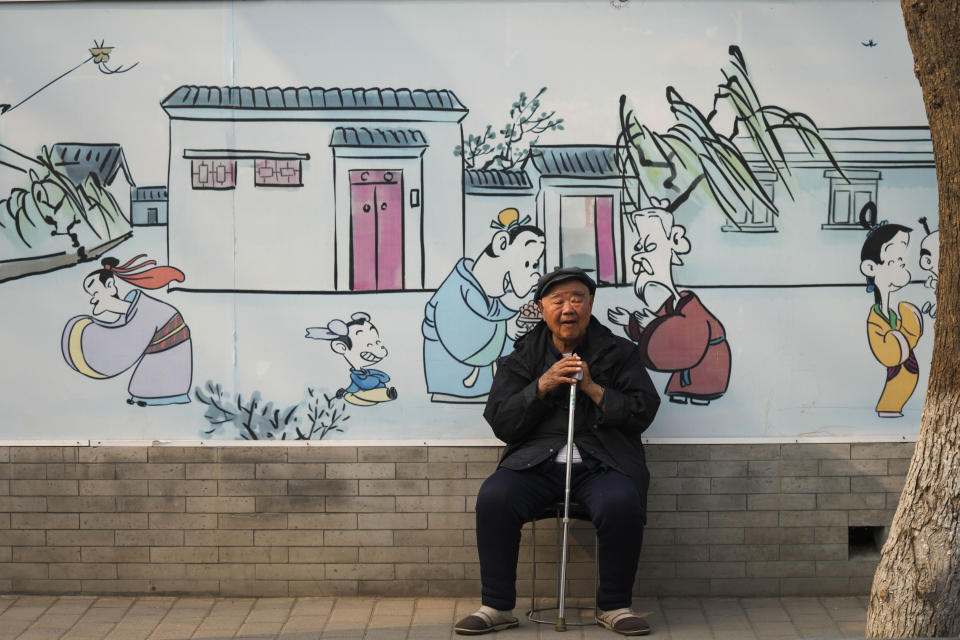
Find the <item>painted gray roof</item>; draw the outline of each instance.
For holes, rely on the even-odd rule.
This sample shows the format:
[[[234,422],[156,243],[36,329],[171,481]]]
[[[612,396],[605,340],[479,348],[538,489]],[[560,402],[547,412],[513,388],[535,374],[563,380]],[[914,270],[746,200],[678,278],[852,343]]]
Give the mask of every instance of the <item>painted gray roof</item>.
[[[193,108],[197,107],[214,108],[273,110],[386,109],[468,111],[451,90],[440,90],[373,88],[355,88],[289,87],[221,87],[184,85],[175,90],[160,103],[163,108]]]
[[[921,126],[857,127],[833,128],[821,127],[819,131],[834,157],[844,169],[867,168],[873,167],[906,168],[910,167],[925,168],[934,167],[933,147],[928,127]],[[829,169],[833,166],[820,150],[813,156],[809,154],[800,137],[789,133],[780,137],[782,150],[793,167],[821,168]],[[768,167],[767,163],[747,136],[738,136],[733,142],[755,170],[759,167]]]
[[[464,173],[464,187],[467,194],[478,193],[488,194],[502,191],[506,193],[513,194],[528,192],[532,192],[533,185],[529,175],[524,171],[488,170],[466,169]]]
[[[101,185],[111,185],[118,172],[122,171],[130,184],[135,185],[120,144],[57,143],[52,146],[52,157],[55,165],[61,168],[74,184],[80,185],[91,174],[95,174]]]
[[[612,146],[591,145],[577,146],[538,146],[532,148],[533,164],[543,177],[576,177],[607,178],[620,177],[621,173],[617,168],[616,159],[616,148]]]
[[[147,186],[135,188],[132,192],[132,201],[159,202],[164,202],[168,200],[168,192],[166,186]]]
[[[337,127],[332,133],[330,146],[362,147],[424,147],[428,146],[425,136],[420,130],[407,128],[365,127]]]

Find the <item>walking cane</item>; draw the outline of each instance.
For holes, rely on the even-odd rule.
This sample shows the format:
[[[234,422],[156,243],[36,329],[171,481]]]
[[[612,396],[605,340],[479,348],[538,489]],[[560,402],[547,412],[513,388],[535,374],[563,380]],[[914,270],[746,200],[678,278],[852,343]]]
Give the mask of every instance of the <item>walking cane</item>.
[[[568,549],[568,534],[570,518],[570,496],[572,476],[572,455],[577,382],[570,384],[570,392],[568,416],[568,427],[566,451],[566,464],[564,505],[561,565],[559,590],[558,615],[555,627],[556,632],[567,631],[564,612],[565,604],[566,573]],[[573,377],[579,381],[583,373],[579,372]],[[572,354],[563,354],[564,358]]]

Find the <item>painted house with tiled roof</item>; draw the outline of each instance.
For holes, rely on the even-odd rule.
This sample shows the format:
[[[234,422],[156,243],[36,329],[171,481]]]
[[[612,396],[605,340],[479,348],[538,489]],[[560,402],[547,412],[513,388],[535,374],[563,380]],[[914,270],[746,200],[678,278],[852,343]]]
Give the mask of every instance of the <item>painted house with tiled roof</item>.
[[[69,142],[53,144],[51,148],[51,158],[55,166],[65,174],[76,186],[81,186],[91,177],[109,192],[117,202],[119,207],[129,215],[131,208],[130,192],[136,185],[121,145],[114,143],[84,143]]]
[[[533,180],[537,194],[537,217],[539,225],[545,230],[545,266],[547,270],[562,266],[578,266],[592,273],[600,286],[625,283],[633,277],[627,270],[625,236],[629,231],[620,212],[623,180],[616,164],[616,148],[611,145],[572,145],[558,146],[536,145],[531,151]]]
[[[134,182],[122,148],[120,144],[57,143],[52,146],[52,158],[55,165],[60,169],[76,184],[82,184],[90,175],[94,175],[102,186],[111,186],[118,175],[122,175],[128,185],[133,186]]]
[[[168,195],[167,186],[151,186],[135,187],[131,189],[131,223],[136,226],[144,226],[167,225],[167,205]]]
[[[464,192],[462,164],[452,151],[462,140],[461,123],[468,109],[448,90],[286,88],[181,86],[160,103],[170,121],[169,199],[168,204],[169,262],[187,273],[186,287],[200,290],[369,291],[435,288],[464,252]]]

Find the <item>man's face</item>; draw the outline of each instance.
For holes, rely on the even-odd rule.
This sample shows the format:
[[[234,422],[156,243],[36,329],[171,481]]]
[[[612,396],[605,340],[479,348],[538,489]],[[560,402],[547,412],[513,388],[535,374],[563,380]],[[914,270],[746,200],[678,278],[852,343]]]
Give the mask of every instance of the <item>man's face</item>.
[[[89,301],[92,307],[91,315],[98,316],[109,311],[116,311],[114,302],[118,300],[118,294],[115,283],[114,278],[108,278],[106,283],[101,282],[97,274],[91,274],[84,280],[83,287],[85,292],[90,296]]]
[[[524,231],[517,235],[514,239],[498,257],[505,263],[505,272],[503,284],[504,292],[512,290],[519,297],[525,296],[537,283],[540,277],[539,266],[544,250],[544,238],[534,232]]]
[[[567,279],[551,287],[537,303],[542,315],[543,319],[554,336],[567,344],[574,345],[581,339],[586,332],[592,313],[593,296],[585,284],[575,279]]]
[[[673,283],[671,265],[683,263],[678,256],[690,251],[690,243],[684,236],[685,229],[679,225],[673,225],[673,215],[661,209],[648,209],[636,212],[633,217],[639,238],[634,247],[635,251],[631,256],[633,273],[635,274],[635,293],[641,300],[645,300],[644,289],[648,284],[655,283],[671,287]]]
[[[382,345],[378,331],[370,322],[365,322],[349,326],[348,333],[352,343],[352,348],[343,350],[343,355],[353,369],[365,368],[380,362],[387,354],[387,349]],[[345,348],[344,344],[340,342],[335,344]]]

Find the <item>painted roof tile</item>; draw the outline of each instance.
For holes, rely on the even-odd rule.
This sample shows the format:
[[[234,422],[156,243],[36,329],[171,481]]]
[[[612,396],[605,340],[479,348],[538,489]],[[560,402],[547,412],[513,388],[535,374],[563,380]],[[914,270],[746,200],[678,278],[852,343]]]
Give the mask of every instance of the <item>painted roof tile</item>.
[[[284,109],[409,109],[467,111],[464,106],[451,90],[438,90],[375,88],[354,88],[350,89],[295,87],[219,87],[184,85],[176,89],[162,101],[161,106],[168,108],[206,107],[210,108],[279,110]]]
[[[330,146],[363,147],[427,147],[428,143],[422,131],[415,129],[359,127],[337,127],[332,134]]]
[[[532,153],[534,166],[543,176],[566,177],[570,176],[601,178],[620,177],[620,172],[617,167],[615,147],[611,146],[592,145],[578,146],[538,146],[533,147]]]
[[[114,180],[118,172],[122,171],[130,185],[134,183],[125,159],[122,148],[119,144],[56,143],[52,148],[52,157],[56,165],[61,168],[74,184],[80,185],[89,175],[94,174],[101,185],[110,185]]]

